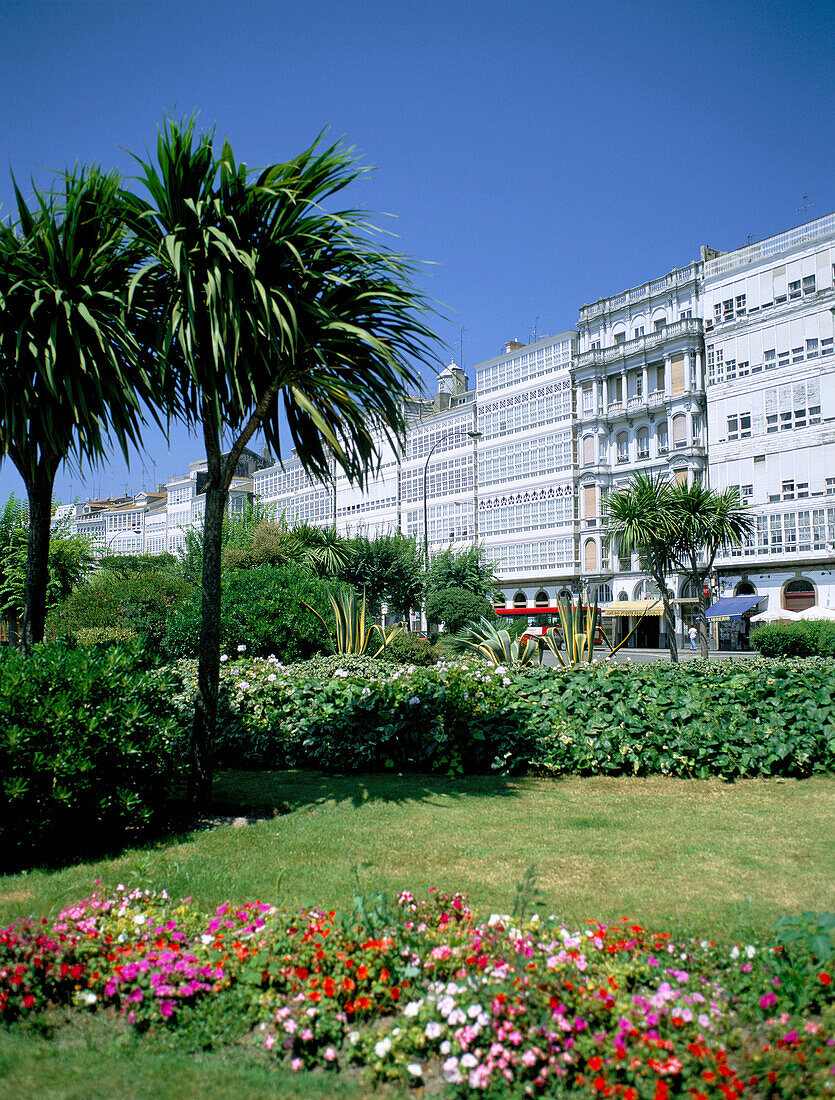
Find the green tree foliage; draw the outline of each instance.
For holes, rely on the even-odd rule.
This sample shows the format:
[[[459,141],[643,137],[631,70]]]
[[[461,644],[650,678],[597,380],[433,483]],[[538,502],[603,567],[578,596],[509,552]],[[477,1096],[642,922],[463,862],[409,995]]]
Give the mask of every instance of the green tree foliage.
[[[470,592],[492,602],[494,598],[500,597],[501,590],[493,564],[487,561],[485,552],[483,547],[476,545],[457,553],[452,547],[441,551],[433,557],[426,582],[427,599],[435,592],[456,588]]]
[[[154,573],[162,571],[179,571],[179,565],[177,557],[168,551],[161,554],[104,554],[99,560],[99,565],[102,570],[123,575],[147,573]]]
[[[42,639],[46,606],[52,494],[55,476],[62,461],[95,462],[104,454],[110,434],[127,457],[129,443],[138,444],[142,402],[164,397],[151,357],[142,364],[143,316],[138,301],[131,329],[126,322],[127,289],[138,258],[137,245],[125,228],[119,176],[91,168],[64,175],[53,194],[33,188],[34,202],[31,210],[15,184],[17,220],[0,223],[0,456],[9,456],[25,483],[28,500],[29,539],[21,643],[26,650]]]
[[[25,606],[29,529],[28,509],[12,495],[7,502],[0,517],[0,617],[7,619],[13,633],[24,614]],[[69,533],[67,522],[62,522],[53,529],[49,544],[45,606],[47,611],[68,597],[73,588],[89,573],[95,561],[90,540],[83,536]]]
[[[237,646],[243,645],[248,656],[275,656],[284,663],[305,659],[315,654],[330,651],[328,633],[316,617],[304,604],[314,607],[329,622],[333,621],[329,597],[333,587],[299,565],[265,566],[227,571],[223,576],[220,624],[220,645],[228,656],[237,656]],[[170,659],[199,655],[202,605],[200,592],[195,592],[174,608],[168,620],[165,648]]]
[[[420,604],[424,585],[421,552],[414,537],[409,538],[399,532],[370,538],[364,535],[351,538],[348,547],[348,559],[339,572],[339,578],[365,594],[369,608],[377,615],[383,603],[387,604],[390,613],[408,623],[412,609]]]
[[[675,629],[675,614],[669,599],[667,589],[667,577],[674,572],[673,550],[676,534],[672,505],[673,486],[659,475],[636,473],[627,488],[609,495],[605,503],[605,511],[608,534],[617,544],[619,553],[625,557],[637,551],[642,569],[652,577],[662,597],[667,628],[666,632],[671,662],[675,663],[678,659]]]
[[[708,598],[704,590],[718,553],[739,545],[753,531],[754,521],[748,509],[740,503],[739,491],[735,486],[719,492],[698,483],[690,485],[677,485],[672,488],[669,500],[675,531],[675,535],[671,550],[671,556],[677,567],[687,576],[699,599],[699,631],[702,658],[708,657],[708,634],[705,614],[708,604]]]
[[[167,567],[155,569],[137,568],[120,569],[101,568],[86,581],[75,586],[70,594],[47,615],[47,634],[50,639],[64,639],[83,643],[121,641],[134,637],[142,637],[148,644],[148,651],[161,659],[168,618],[180,603],[189,599],[194,590],[178,569]]]
[[[227,141],[216,155],[213,134],[196,135],[193,119],[182,125],[167,123],[158,136],[155,162],[139,160],[141,179],[150,201],[133,200],[132,224],[149,260],[137,277],[137,289],[155,300],[159,326],[153,342],[164,366],[176,378],[178,399],[186,421],[202,430],[207,462],[202,588],[202,633],[190,779],[191,796],[205,802],[210,795],[220,656],[222,524],[231,481],[242,450],[259,429],[273,452],[280,455],[281,396],[290,436],[307,471],[325,481],[331,478],[333,461],[354,483],[363,484],[368,469],[379,459],[381,438],[397,444],[406,432],[401,399],[408,388],[420,388],[419,376],[408,361],[424,358],[433,335],[420,318],[426,306],[411,284],[411,267],[403,257],[379,246],[370,238],[367,212],[333,209],[336,198],[362,174],[350,155],[336,146],[310,148],[287,164],[274,164],[256,174],[237,162]]]
[[[455,634],[479,620],[485,620],[495,622],[496,618],[494,607],[488,599],[462,588],[435,589],[427,596],[425,609],[427,622],[434,624],[443,623],[448,633]]]

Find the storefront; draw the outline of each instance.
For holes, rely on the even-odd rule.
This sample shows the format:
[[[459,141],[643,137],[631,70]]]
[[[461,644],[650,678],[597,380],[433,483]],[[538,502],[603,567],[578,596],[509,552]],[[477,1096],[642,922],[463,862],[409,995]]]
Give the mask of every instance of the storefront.
[[[707,609],[705,616],[709,624],[716,624],[718,636],[718,649],[723,650],[750,650],[749,636],[751,615],[756,612],[757,605],[765,600],[766,596],[750,595],[720,598]]]

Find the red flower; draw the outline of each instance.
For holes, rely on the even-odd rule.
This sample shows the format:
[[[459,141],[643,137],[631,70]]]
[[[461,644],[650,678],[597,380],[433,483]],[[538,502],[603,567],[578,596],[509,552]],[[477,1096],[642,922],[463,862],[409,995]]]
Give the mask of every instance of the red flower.
[[[588,1066],[591,1071],[596,1072],[601,1071],[603,1064],[603,1059],[599,1056],[595,1056],[589,1059]]]
[[[23,1007],[28,1009],[33,1007],[35,1003],[35,999],[33,995],[29,994],[22,997],[22,1003]]]
[[[323,987],[324,992],[327,997],[334,997],[336,988],[334,980],[329,977],[324,980]]]
[[[358,979],[363,980],[368,977],[368,967],[363,964],[358,967],[356,973]]]
[[[390,995],[391,999],[395,1001],[399,1000],[401,995],[401,991],[399,987],[393,986],[390,990]]]
[[[349,977],[345,977],[342,982],[342,989],[348,993],[352,992],[355,988],[356,984],[353,979]]]
[[[598,1092],[604,1092],[607,1088],[606,1082],[604,1078],[599,1076],[594,1079],[593,1086],[594,1090]]]
[[[632,1086],[628,1086],[623,1093],[623,1100],[640,1100],[637,1092]]]
[[[386,968],[382,968],[379,974],[379,980],[384,983],[388,982],[390,980],[390,976],[389,972]]]
[[[819,981],[826,986],[830,985],[832,980],[831,975],[825,972],[824,972],[819,975]]]

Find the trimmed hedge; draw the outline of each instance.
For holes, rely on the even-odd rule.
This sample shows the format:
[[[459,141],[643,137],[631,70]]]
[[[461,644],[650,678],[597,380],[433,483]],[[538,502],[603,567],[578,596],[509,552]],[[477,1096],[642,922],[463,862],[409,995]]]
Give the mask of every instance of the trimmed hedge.
[[[58,645],[40,645],[26,658],[19,651],[7,649],[0,656],[0,835],[0,859],[6,867],[100,850],[103,844],[117,843],[127,830],[141,831],[151,825],[164,801],[176,718],[168,700],[175,683],[169,674],[146,670],[147,655],[139,646],[68,649]]]
[[[835,657],[835,622],[822,620],[791,623],[762,624],[751,633],[751,644],[763,657],[805,657],[810,656]]]
[[[503,672],[468,664],[397,670],[368,658],[329,657],[286,668],[272,661],[240,661],[223,666],[217,757],[220,766],[258,768],[308,767],[338,771],[381,770],[472,773],[538,771],[550,774],[661,774],[687,777],[800,776],[835,770],[835,662],[829,660],[660,663],[643,666],[602,662],[577,669],[540,668]],[[177,667],[187,682],[178,699],[188,715],[196,672],[191,662]]]

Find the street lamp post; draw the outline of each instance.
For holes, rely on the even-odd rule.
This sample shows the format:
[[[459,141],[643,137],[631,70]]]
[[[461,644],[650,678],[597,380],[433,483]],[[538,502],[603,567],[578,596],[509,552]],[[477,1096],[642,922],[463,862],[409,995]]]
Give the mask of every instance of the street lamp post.
[[[431,458],[437,448],[449,439],[464,434],[459,431],[452,430],[441,435],[432,446],[428,454],[424,468],[423,487],[424,527],[424,551],[425,567],[428,572],[429,566],[428,512],[428,471]],[[482,432],[469,431],[465,434],[474,441],[482,437]]]

